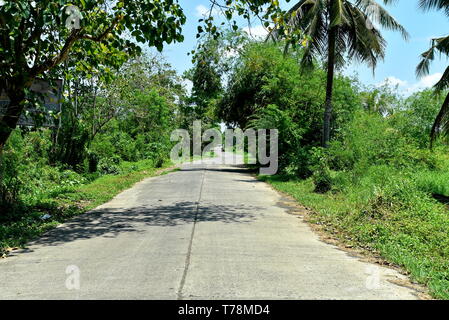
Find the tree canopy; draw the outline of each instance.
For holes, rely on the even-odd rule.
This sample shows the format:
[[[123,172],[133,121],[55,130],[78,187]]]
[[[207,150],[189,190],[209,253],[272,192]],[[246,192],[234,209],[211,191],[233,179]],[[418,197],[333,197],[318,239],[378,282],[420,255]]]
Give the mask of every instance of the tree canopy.
[[[0,122],[0,151],[4,145],[23,111],[29,100],[28,89],[37,77],[51,78],[51,73],[55,73],[58,66],[73,52],[79,60],[76,64],[83,66],[88,60],[90,65],[102,65],[118,67],[130,56],[138,55],[142,50],[132,38],[139,42],[162,50],[164,43],[184,40],[181,31],[186,19],[180,5],[174,0],[142,1],[121,0],[117,1],[100,0],[54,1],[32,1],[5,1],[0,8],[0,89],[6,93],[10,99],[10,103]]]

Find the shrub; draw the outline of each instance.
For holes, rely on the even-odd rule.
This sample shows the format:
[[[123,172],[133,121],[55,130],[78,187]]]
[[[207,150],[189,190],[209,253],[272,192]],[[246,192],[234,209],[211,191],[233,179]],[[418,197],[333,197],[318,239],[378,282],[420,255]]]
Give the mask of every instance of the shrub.
[[[297,155],[302,151],[301,143],[302,134],[304,133],[292,119],[290,112],[281,110],[275,105],[270,105],[265,108],[259,110],[252,118],[249,123],[249,127],[256,129],[254,130],[263,129],[277,129],[279,133],[278,140],[279,162],[279,166],[284,172],[287,171],[296,174],[302,165],[301,160],[304,160]]]
[[[108,174],[117,175],[121,173],[121,170],[119,166],[121,160],[120,157],[116,156],[111,156],[113,157],[104,158],[100,159],[98,166],[98,171],[103,174]]]
[[[20,172],[21,170],[20,165],[24,159],[24,154],[23,150],[24,146],[24,142],[20,132],[16,129],[12,134],[3,152],[0,156],[0,211],[4,213],[11,211],[14,206],[18,203],[20,192],[23,186],[23,182],[20,177]]]
[[[311,151],[311,162],[310,169],[313,173],[312,177],[315,187],[315,192],[320,193],[325,193],[329,192],[332,188],[332,182],[331,173],[328,164],[328,157],[327,157],[324,149],[320,148],[313,148]]]
[[[98,165],[100,160],[100,156],[95,152],[91,150],[88,150],[87,153],[87,165],[88,171],[89,173],[93,173],[97,172],[98,168]]]
[[[329,162],[332,169],[337,170],[354,170],[362,172],[372,165],[387,165],[398,169],[413,168],[436,168],[438,164],[438,159],[430,151],[421,149],[411,140],[394,127],[390,118],[385,118],[378,114],[374,114],[361,111],[356,113],[354,119],[343,128],[336,141],[332,142],[329,151]]]

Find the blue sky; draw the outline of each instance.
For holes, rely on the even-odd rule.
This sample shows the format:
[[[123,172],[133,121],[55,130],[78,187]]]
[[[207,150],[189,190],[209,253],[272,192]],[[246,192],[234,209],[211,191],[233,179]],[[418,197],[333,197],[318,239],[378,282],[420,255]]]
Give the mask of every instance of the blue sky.
[[[384,31],[384,36],[388,42],[385,60],[378,65],[374,77],[370,69],[360,64],[352,63],[344,73],[351,75],[357,73],[361,82],[367,85],[375,85],[383,82],[388,78],[392,84],[398,84],[400,89],[406,94],[433,85],[439,78],[449,62],[444,58],[436,60],[432,65],[430,76],[422,79],[416,79],[415,68],[419,61],[419,55],[429,48],[431,37],[443,36],[449,29],[449,19],[441,12],[424,12],[418,8],[418,0],[400,0],[394,5],[387,6],[389,11],[407,30],[410,34],[410,39],[406,42],[396,33]],[[186,40],[182,43],[168,45],[162,53],[180,74],[192,66],[191,58],[186,54],[196,46],[196,30],[199,18],[209,5],[209,0],[179,0],[188,19],[183,32]],[[253,27],[256,34],[264,30],[255,21]]]

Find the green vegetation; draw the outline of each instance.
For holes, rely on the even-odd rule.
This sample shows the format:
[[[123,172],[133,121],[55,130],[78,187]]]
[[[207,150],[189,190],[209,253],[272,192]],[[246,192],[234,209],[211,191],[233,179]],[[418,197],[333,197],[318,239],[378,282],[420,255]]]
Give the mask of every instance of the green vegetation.
[[[0,251],[4,252],[8,248],[21,246],[27,241],[71,217],[87,211],[109,200],[114,196],[145,177],[155,175],[159,168],[166,168],[172,144],[170,138],[171,131],[179,126],[184,121],[178,110],[187,96],[181,84],[181,79],[162,59],[151,57],[142,57],[126,62],[118,71],[112,72],[108,78],[97,76],[89,78],[83,71],[67,68],[65,94],[59,125],[51,128],[21,127],[13,131],[0,157]]]
[[[264,177],[263,180],[272,184],[276,189],[292,196],[302,204],[314,210],[308,218],[309,222],[323,225],[326,232],[338,239],[342,243],[377,254],[388,261],[402,267],[409,272],[412,279],[428,286],[432,295],[437,298],[449,299],[449,261],[448,257],[449,239],[448,233],[449,223],[447,207],[434,200],[413,181],[414,177],[393,171],[387,167],[371,168],[358,184],[347,185],[343,191],[320,194],[315,192],[315,185],[312,179],[304,180],[276,177]],[[392,175],[387,179],[382,175]]]
[[[282,44],[246,44],[235,64],[221,102],[221,116],[230,123],[238,122],[244,128],[275,128],[279,130],[279,157],[280,171],[278,176],[259,178],[270,183],[279,190],[291,195],[302,204],[312,209],[309,221],[325,225],[325,230],[347,244],[376,254],[408,271],[415,281],[428,285],[431,293],[438,298],[449,299],[449,190],[449,159],[446,140],[438,139],[432,152],[429,148],[432,125],[444,97],[436,95],[430,90],[418,92],[408,97],[398,96],[396,88],[387,85],[373,88],[362,87],[357,80],[337,74],[335,83],[332,139],[327,148],[321,148],[321,101],[325,94],[322,88],[326,78],[325,67],[320,67],[305,75],[296,72],[302,57],[302,50],[290,52],[285,57]]]
[[[186,20],[183,9],[176,0],[120,0],[116,1],[102,0],[60,0],[56,1],[42,0],[38,1],[18,0],[0,2],[0,89],[8,95],[10,102],[6,107],[6,112],[0,119],[0,151],[2,151],[11,133],[17,126],[20,115],[25,115],[27,110],[40,105],[40,97],[31,95],[29,89],[34,81],[42,78],[49,81],[61,77],[64,67],[75,69],[79,72],[83,72],[91,78],[93,73],[102,78],[110,77],[111,69],[117,69],[125,62],[142,54],[143,45],[161,51],[165,44],[183,41],[182,27]],[[283,11],[279,7],[279,1],[264,0],[214,1],[212,1],[211,13],[217,5],[234,30],[238,29],[236,22],[233,18],[238,15],[247,18],[254,13],[264,20],[282,15]],[[198,26],[198,37],[205,31],[217,38],[220,34],[214,23],[214,19],[211,14],[209,18],[200,20],[204,26]],[[39,110],[45,112],[44,108]]]
[[[409,116],[409,109],[394,112],[389,118],[361,110],[356,113],[353,120],[344,125],[328,149],[317,149],[310,154],[312,161],[310,168],[313,173],[310,177],[303,180],[286,175],[262,179],[271,183],[279,190],[290,194],[302,204],[314,210],[311,222],[324,224],[326,229],[342,241],[354,246],[373,252],[408,271],[414,280],[427,285],[434,297],[449,299],[449,212],[447,207],[449,191],[449,159],[442,144],[434,153],[419,146],[422,133],[416,127],[425,124]],[[428,107],[425,92],[406,100],[416,108],[421,102],[423,107]],[[438,103],[433,103],[434,115],[438,110]],[[428,119],[427,126],[430,131],[432,120]],[[418,136],[414,136],[414,132],[419,132]]]
[[[33,1],[22,0],[20,1],[8,1],[0,6],[1,13],[0,20],[1,40],[2,46],[0,52],[0,87],[8,94],[10,101],[5,114],[0,120],[0,150],[2,150],[12,131],[16,128],[19,117],[29,105],[31,99],[27,92],[33,81],[45,75],[46,80],[60,76],[60,64],[65,62],[66,66],[90,73],[97,72],[102,76],[108,73],[109,68],[117,68],[129,58],[138,55],[143,51],[137,42],[162,50],[164,43],[184,40],[180,30],[186,19],[181,8],[176,1],[160,1],[157,6],[147,1],[109,1],[105,0],[51,1],[47,0]],[[124,35],[128,33],[135,37],[136,42],[131,41]],[[75,59],[67,60],[69,56]],[[70,9],[74,5],[76,10]]]
[[[331,137],[331,121],[333,110],[333,97],[335,70],[345,65],[348,61],[353,60],[366,63],[375,70],[378,60],[385,56],[385,40],[382,36],[380,28],[400,32],[404,38],[408,37],[407,31],[376,1],[319,0],[312,0],[308,1],[299,1],[288,11],[292,15],[285,33],[283,29],[273,31],[272,36],[277,39],[282,39],[293,30],[300,29],[307,37],[305,47],[301,59],[301,69],[310,69],[314,64],[314,58],[323,58],[326,62],[326,93],[323,126],[322,146],[327,147]],[[383,0],[383,3],[388,4],[394,2],[391,0]]]
[[[443,54],[447,56],[449,53],[449,36],[445,36],[432,39],[432,43],[431,48],[422,54],[422,59],[417,67],[416,72],[419,78],[430,73],[429,72],[431,63],[434,59],[437,53]],[[433,143],[439,134],[447,136],[449,133],[449,94],[446,92],[446,98],[442,104],[439,112],[432,127],[431,134],[431,142]],[[436,9],[448,13],[448,8],[449,4],[445,1],[441,0],[420,0],[420,6],[425,10]],[[435,90],[438,95],[449,89],[449,66],[445,71],[442,77],[435,86]]]
[[[325,82],[326,73],[323,68],[318,68],[306,74],[298,72],[302,53],[294,51],[285,56],[283,52],[283,45],[256,43],[249,43],[241,50],[241,54],[234,65],[227,88],[219,105],[218,115],[229,124],[236,124],[242,128],[279,129],[279,141],[280,167],[292,173],[304,176],[310,173],[308,167],[310,149],[321,146],[322,126],[322,102],[325,98],[325,93],[322,89]],[[334,91],[334,102],[333,127],[340,127],[352,118],[354,112],[361,103],[360,98],[357,93],[358,84],[355,80],[338,74],[335,78]]]
[[[324,0],[297,1],[287,13],[279,9],[279,0],[213,2],[212,9],[221,3],[222,15],[229,20],[232,31],[226,32],[214,25],[214,15],[199,20],[197,48],[193,51],[193,67],[181,76],[159,56],[142,55],[141,43],[161,50],[164,44],[182,40],[181,27],[186,18],[177,1],[96,1],[80,0],[69,3],[82,8],[85,16],[81,29],[61,28],[63,10],[69,1],[0,1],[0,91],[11,99],[0,119],[0,254],[20,245],[69,218],[93,208],[144,178],[155,175],[168,166],[167,160],[172,146],[170,135],[174,129],[192,130],[193,120],[203,120],[203,130],[219,127],[222,121],[230,127],[279,130],[279,176],[261,178],[313,210],[308,218],[345,243],[373,253],[405,269],[415,281],[427,285],[435,298],[449,299],[449,163],[447,134],[449,126],[449,68],[433,90],[424,90],[405,97],[389,84],[366,88],[354,77],[343,76],[341,68],[354,58],[373,67],[384,57],[386,43],[373,23],[406,36],[405,30],[374,1]],[[54,126],[44,128],[37,116],[33,126],[17,125],[18,118],[36,107],[42,117],[49,115],[41,104],[42,98],[29,93],[30,83],[39,78],[64,80],[62,112],[49,118]],[[232,19],[236,14],[248,20],[257,14],[270,32],[270,41],[252,41],[240,31]],[[418,67],[418,75],[426,75],[436,52],[449,54],[448,37],[435,39]],[[448,11],[448,1],[420,0],[421,8]],[[193,83],[192,93],[188,93],[183,83],[187,79]]]

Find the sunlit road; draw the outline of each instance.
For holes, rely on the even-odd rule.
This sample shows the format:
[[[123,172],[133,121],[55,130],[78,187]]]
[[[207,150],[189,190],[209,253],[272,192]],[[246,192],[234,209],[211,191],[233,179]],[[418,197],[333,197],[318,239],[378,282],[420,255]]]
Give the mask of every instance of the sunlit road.
[[[411,289],[393,284],[391,280],[403,279],[396,271],[364,263],[332,246],[319,241],[317,237],[301,219],[288,213],[281,197],[267,185],[256,180],[241,167],[206,163],[185,164],[182,170],[143,181],[93,212],[79,217],[50,232],[27,247],[0,261],[0,299],[310,299],[416,299],[415,292]]]

